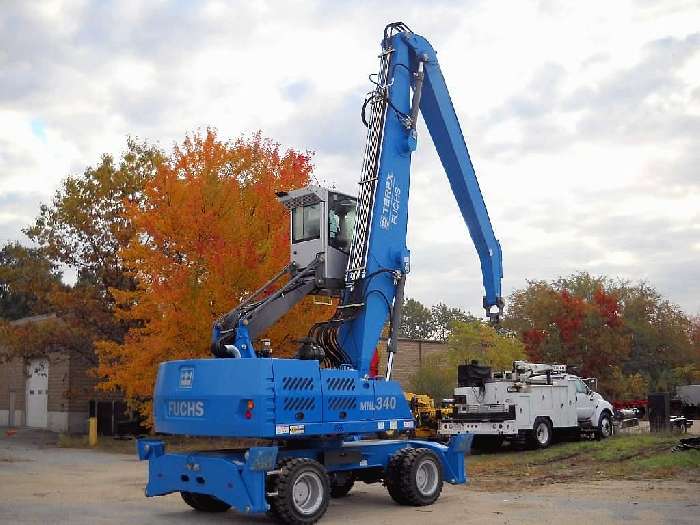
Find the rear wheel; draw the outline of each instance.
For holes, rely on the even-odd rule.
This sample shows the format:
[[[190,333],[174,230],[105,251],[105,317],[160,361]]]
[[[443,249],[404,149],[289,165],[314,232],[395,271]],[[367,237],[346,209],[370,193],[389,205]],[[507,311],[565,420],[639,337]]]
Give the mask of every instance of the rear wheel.
[[[352,472],[337,472],[330,475],[330,496],[333,498],[340,498],[346,496],[354,486],[354,476]]]
[[[535,421],[530,436],[530,443],[533,448],[546,448],[551,444],[553,433],[551,424],[548,419],[539,416]]]
[[[181,491],[180,493],[182,498],[188,505],[196,510],[204,512],[225,512],[232,506],[210,495]]]
[[[270,488],[274,496],[269,496],[270,514],[281,522],[292,525],[306,525],[315,523],[323,516],[328,507],[330,492],[330,483],[328,475],[324,467],[316,461],[306,458],[296,458],[283,461],[279,467],[279,473],[271,483]]]
[[[402,505],[423,506],[433,504],[439,497],[442,489],[443,481],[442,465],[434,452],[425,448],[406,448],[399,451],[391,457],[387,470],[385,483],[392,499]]]

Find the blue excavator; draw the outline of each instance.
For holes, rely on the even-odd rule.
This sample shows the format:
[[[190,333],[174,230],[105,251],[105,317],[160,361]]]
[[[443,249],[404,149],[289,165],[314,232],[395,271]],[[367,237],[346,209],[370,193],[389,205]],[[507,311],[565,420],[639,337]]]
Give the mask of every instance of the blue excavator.
[[[276,193],[291,215],[291,257],[290,264],[213,324],[211,350],[214,358],[173,361],[160,364],[153,397],[154,430],[166,434],[254,439],[257,445],[235,450],[167,452],[164,441],[149,437],[138,441],[138,457],[149,462],[147,497],[179,492],[186,503],[200,512],[222,512],[232,507],[242,513],[267,513],[285,524],[313,524],[325,514],[330,498],[347,495],[356,481],[384,484],[394,501],[402,505],[425,506],[437,501],[444,483],[466,483],[465,456],[471,445],[471,434],[455,435],[447,445],[409,438],[416,424],[399,383],[391,379],[410,255],[406,245],[411,156],[417,145],[416,123],[421,112],[479,256],[485,292],[483,302],[487,317],[496,322],[502,312],[502,258],[456,114],[433,48],[426,39],[414,33],[402,22],[387,25],[382,38],[379,71],[370,77],[373,87],[362,105],[362,120],[368,128],[358,198],[316,186]],[[269,340],[261,340],[265,330],[309,294],[336,297],[338,306],[330,320],[313,325],[293,359],[273,358]],[[386,374],[380,377],[370,373],[370,365],[385,323],[389,322]]]

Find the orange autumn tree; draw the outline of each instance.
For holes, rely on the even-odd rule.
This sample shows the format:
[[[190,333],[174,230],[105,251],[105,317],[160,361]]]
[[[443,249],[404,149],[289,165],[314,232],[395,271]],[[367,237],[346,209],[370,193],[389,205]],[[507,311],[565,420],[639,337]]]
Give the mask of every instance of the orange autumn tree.
[[[117,301],[116,316],[130,326],[122,342],[104,341],[98,343],[99,374],[105,378],[103,388],[123,390],[144,415],[149,415],[151,396],[158,364],[163,361],[208,356],[212,322],[265,282],[289,262],[289,212],[275,199],[275,191],[294,189],[308,184],[312,168],[309,154],[291,150],[281,151],[280,146],[258,134],[230,142],[220,140],[213,129],[186,138],[160,166],[155,177],[145,185],[143,197],[126,208],[137,234],[120,255],[139,285],[135,291],[112,290]],[[276,355],[288,355],[296,345],[292,341],[304,336],[313,323],[331,316],[333,307],[313,304],[308,298],[286,315],[266,334]]]

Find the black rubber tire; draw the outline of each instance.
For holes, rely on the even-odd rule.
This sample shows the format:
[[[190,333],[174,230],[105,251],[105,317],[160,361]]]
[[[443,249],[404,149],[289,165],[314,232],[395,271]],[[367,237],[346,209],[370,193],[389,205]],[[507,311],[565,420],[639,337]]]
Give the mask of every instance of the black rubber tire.
[[[605,411],[601,414],[596,433],[596,437],[599,439],[605,439],[613,436],[614,428],[612,418],[609,412]],[[607,424],[607,431],[606,428],[606,422]]]
[[[537,417],[533,425],[533,429],[530,434],[529,439],[529,443],[532,448],[541,449],[549,447],[552,442],[553,432],[551,423],[548,418],[541,417]]]
[[[390,456],[384,481],[384,483],[392,499],[397,503],[401,505],[407,505],[409,504],[401,489],[400,476],[401,478],[401,465],[406,452],[414,449],[409,448],[407,449],[403,449]]]
[[[330,474],[330,496],[333,498],[338,498],[345,497],[353,488],[355,480],[352,472],[342,472],[338,473]]]
[[[205,512],[214,513],[225,512],[232,506],[215,497],[204,494],[182,491],[180,493],[183,500],[191,507],[198,511]]]
[[[279,474],[273,477],[269,485],[270,491],[277,495],[267,497],[271,508],[268,515],[283,523],[291,525],[307,525],[315,523],[325,514],[330,500],[330,482],[329,477],[324,467],[316,461],[308,458],[294,458],[284,460],[278,465]],[[304,474],[315,476],[320,483],[320,504],[313,512],[305,513],[295,505],[293,489],[297,480]]]
[[[424,506],[434,503],[440,496],[443,484],[442,464],[434,452],[426,448],[405,448],[392,455],[388,464],[385,484],[390,495],[395,502],[401,505]],[[433,463],[436,477],[435,488],[426,494],[420,490],[417,479],[418,471],[425,461]]]

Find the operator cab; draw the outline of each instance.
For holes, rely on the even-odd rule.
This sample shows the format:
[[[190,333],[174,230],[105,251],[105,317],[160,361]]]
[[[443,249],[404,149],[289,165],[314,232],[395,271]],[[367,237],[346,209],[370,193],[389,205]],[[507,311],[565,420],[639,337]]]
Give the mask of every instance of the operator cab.
[[[343,288],[345,283],[345,275],[355,223],[357,198],[317,186],[308,186],[300,189],[277,193],[278,200],[291,212],[291,260],[300,269],[304,268],[316,259],[317,254],[323,253],[323,263],[317,272],[317,286],[331,294]]]

